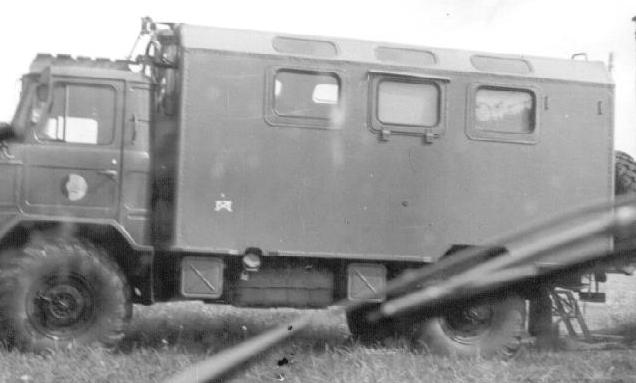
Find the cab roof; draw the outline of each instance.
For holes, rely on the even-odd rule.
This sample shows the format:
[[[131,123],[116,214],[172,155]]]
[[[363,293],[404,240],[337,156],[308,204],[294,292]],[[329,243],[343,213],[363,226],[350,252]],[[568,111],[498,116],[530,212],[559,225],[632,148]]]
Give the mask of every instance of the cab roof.
[[[443,71],[510,76],[604,84],[612,84],[612,79],[603,62],[549,58],[519,55],[486,53],[474,51],[402,45],[398,44],[323,37],[286,35],[269,32],[227,29],[183,24],[178,24],[175,29],[180,37],[180,45],[186,49],[198,49],[270,55],[295,56],[318,60],[355,62],[395,67],[405,70],[422,69],[433,71]]]
[[[135,72],[130,69],[130,62],[125,60],[112,60],[105,58],[90,58],[80,56],[76,57],[66,54],[51,55],[53,54],[38,53],[30,65],[29,72],[38,74],[49,68],[51,69],[52,73],[59,75],[90,77],[95,78],[112,78],[123,79],[131,81],[147,81],[144,76],[140,73]]]

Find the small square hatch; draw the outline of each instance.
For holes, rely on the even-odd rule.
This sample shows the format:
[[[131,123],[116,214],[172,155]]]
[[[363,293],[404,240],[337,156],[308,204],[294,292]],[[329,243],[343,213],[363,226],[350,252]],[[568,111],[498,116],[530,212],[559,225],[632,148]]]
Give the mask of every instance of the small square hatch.
[[[353,263],[348,265],[347,269],[348,281],[348,289],[347,294],[349,300],[354,301],[382,302],[385,298],[384,291],[386,287],[386,268],[383,264],[360,263]]]
[[[181,292],[184,297],[192,298],[215,299],[220,298],[223,292],[223,275],[224,263],[220,258],[206,257],[184,257],[181,263]]]

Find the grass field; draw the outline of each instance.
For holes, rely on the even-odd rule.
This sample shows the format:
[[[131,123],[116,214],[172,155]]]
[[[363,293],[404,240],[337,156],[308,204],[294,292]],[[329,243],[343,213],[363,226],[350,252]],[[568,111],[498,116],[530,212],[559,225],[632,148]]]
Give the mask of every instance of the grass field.
[[[258,358],[256,362],[238,372],[231,381],[242,382],[418,382],[636,382],[636,329],[636,290],[636,277],[611,276],[608,285],[608,305],[586,304],[584,308],[591,328],[626,336],[626,342],[610,350],[590,350],[543,352],[528,348],[513,360],[449,359],[410,351],[406,344],[397,341],[380,348],[365,347],[352,341],[342,316],[326,311],[314,311],[316,324],[303,332],[290,343],[279,347]],[[110,351],[95,347],[77,347],[39,356],[14,352],[0,351],[0,382],[159,382],[187,366],[264,330],[270,326],[290,319],[302,312],[291,310],[255,310],[190,303],[160,304],[152,307],[136,307],[133,322],[121,349]]]

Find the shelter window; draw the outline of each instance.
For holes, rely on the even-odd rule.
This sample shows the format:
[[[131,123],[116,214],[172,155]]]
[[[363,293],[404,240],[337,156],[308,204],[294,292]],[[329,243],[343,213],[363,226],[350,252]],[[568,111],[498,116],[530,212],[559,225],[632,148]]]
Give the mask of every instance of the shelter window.
[[[476,129],[484,131],[518,134],[524,134],[533,133],[535,126],[534,120],[535,110],[535,101],[533,93],[527,90],[509,89],[503,89],[487,87],[482,87],[477,89],[475,96],[474,115],[474,123]]]
[[[432,127],[437,125],[439,121],[440,109],[440,89],[435,83],[425,82],[416,83],[403,81],[389,80],[383,80],[378,83],[377,98],[377,118],[382,124],[412,126],[423,127]]]
[[[116,92],[114,88],[108,86],[75,84],[57,84],[53,89],[51,109],[47,120],[40,125],[36,134],[40,140],[49,141],[58,141],[72,143],[106,145],[112,143],[114,134],[115,122],[115,112]]]
[[[274,101],[273,105],[275,113],[279,116],[297,118],[320,119],[330,120],[335,115],[340,101],[340,82],[339,77],[332,73],[299,71],[293,70],[281,70],[276,73],[274,84]]]
[[[540,135],[540,111],[536,104],[538,100],[543,99],[542,89],[533,85],[527,85],[522,87],[512,86],[505,84],[474,83],[469,86],[469,92],[468,96],[470,108],[467,115],[466,133],[469,139],[524,144],[538,144]]]

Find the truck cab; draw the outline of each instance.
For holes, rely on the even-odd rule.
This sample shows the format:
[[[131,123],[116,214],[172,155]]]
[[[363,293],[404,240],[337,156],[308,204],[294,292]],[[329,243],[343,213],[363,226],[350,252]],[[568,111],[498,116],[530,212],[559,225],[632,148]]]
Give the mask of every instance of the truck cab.
[[[150,115],[150,82],[143,75],[129,71],[127,63],[107,60],[74,59],[69,56],[38,55],[31,66],[30,73],[24,76],[21,101],[12,124],[17,138],[6,141],[2,152],[3,190],[0,194],[4,208],[1,216],[4,222],[15,219],[18,211],[21,220],[45,220],[49,217],[64,221],[117,221],[133,243],[141,246],[149,244],[149,234],[146,229],[148,217],[148,184],[150,177],[149,129]]]

